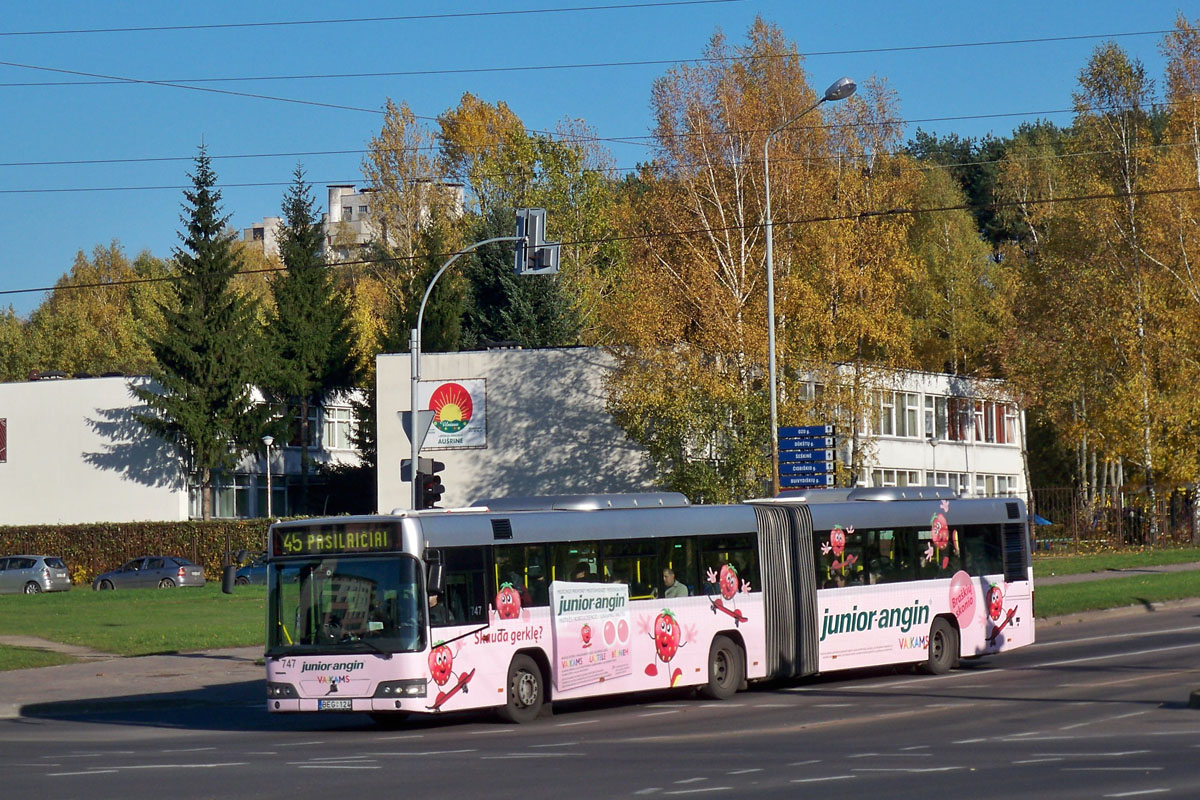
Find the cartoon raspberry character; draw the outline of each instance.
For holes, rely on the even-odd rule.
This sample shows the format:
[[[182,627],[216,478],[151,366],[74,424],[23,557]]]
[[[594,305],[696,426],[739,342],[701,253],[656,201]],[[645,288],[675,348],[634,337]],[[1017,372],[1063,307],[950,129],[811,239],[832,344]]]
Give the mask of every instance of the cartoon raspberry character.
[[[522,608],[520,594],[511,583],[505,582],[501,586],[495,598],[495,605],[497,613],[500,619],[516,619],[520,616]]]
[[[582,646],[586,648],[591,646],[592,631],[589,624],[585,623],[581,629]]]

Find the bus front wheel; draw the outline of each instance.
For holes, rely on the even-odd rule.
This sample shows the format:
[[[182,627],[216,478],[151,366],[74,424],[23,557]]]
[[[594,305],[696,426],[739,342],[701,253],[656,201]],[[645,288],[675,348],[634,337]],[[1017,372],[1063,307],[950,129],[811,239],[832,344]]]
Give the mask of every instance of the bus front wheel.
[[[939,675],[948,672],[958,664],[959,640],[958,634],[954,627],[941,616],[934,620],[930,630],[928,645],[928,661],[923,669],[930,674]]]
[[[509,722],[521,724],[534,720],[540,714],[545,698],[543,674],[533,658],[518,653],[513,659],[508,670],[507,685],[507,703],[498,710],[501,718]]]
[[[712,699],[725,700],[736,694],[744,679],[745,664],[741,648],[726,636],[716,636],[711,644],[708,662],[708,682],[701,690],[704,695]]]

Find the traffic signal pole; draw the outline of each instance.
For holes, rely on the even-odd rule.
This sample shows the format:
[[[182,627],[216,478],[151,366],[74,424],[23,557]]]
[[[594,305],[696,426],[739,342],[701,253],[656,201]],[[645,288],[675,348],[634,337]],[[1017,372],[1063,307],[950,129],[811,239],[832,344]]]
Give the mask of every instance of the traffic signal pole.
[[[411,469],[410,507],[415,510],[418,506],[420,487],[417,479],[420,445],[419,412],[419,384],[421,376],[421,330],[425,308],[436,282],[458,258],[488,244],[503,242],[518,242],[516,270],[516,274],[549,274],[557,272],[559,244],[545,241],[545,211],[541,209],[517,209],[517,235],[491,238],[477,242],[459,251],[443,264],[430,282],[423,296],[415,326],[410,333],[411,395],[410,415]]]
[[[483,246],[499,242],[512,242],[524,239],[523,235],[522,236],[496,237],[477,242],[461,250],[450,258],[437,272],[427,287],[420,306],[416,324],[410,333],[411,397],[410,431],[412,468],[410,475],[412,477],[410,499],[412,509],[418,509],[419,488],[416,473],[420,448],[418,415],[419,399],[421,340],[420,333],[426,304],[436,283],[441,276],[458,258]]]

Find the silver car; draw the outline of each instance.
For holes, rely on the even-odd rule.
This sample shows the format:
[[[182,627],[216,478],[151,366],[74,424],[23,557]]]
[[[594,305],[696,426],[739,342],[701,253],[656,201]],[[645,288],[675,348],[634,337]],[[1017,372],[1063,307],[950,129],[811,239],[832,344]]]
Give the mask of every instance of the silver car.
[[[71,587],[69,570],[60,557],[33,555],[0,556],[0,593],[20,593],[33,594],[56,591],[68,591]]]
[[[168,556],[147,556],[130,560],[118,569],[97,576],[93,583],[93,590],[110,590],[120,588],[172,588],[178,586],[202,586],[206,583],[203,568],[185,558]]]

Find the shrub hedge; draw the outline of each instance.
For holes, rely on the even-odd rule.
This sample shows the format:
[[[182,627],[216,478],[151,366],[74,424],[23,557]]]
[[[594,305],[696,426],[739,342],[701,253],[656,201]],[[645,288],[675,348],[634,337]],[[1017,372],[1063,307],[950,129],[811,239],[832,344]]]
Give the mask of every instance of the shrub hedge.
[[[166,555],[183,556],[202,566],[208,580],[219,580],[227,551],[232,555],[242,548],[256,553],[264,550],[269,523],[266,519],[170,522],[100,523],[72,525],[24,526],[0,526],[0,555],[30,554],[59,556],[67,563],[74,585],[88,587],[96,575],[117,568],[127,560],[144,555]]]

